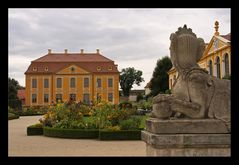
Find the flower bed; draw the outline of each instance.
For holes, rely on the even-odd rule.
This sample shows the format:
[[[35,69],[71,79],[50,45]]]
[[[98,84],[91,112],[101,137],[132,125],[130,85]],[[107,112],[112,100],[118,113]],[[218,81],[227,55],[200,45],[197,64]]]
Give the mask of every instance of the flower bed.
[[[72,138],[89,139],[94,139],[98,138],[99,130],[97,129],[70,129],[58,128],[44,127],[43,130],[43,135],[46,136],[50,137],[67,138]]]
[[[132,109],[132,107],[112,105],[111,103],[104,101],[95,101],[90,105],[88,106],[80,102],[76,103],[71,101],[72,102],[64,103],[58,102],[55,106],[50,106],[47,113],[39,120],[43,126],[43,135],[51,137],[68,138],[74,138],[95,139],[99,138],[101,140],[141,140],[141,130],[143,130],[139,128],[144,128],[143,116],[135,116],[135,109]]]
[[[106,130],[100,130],[99,135],[99,139],[102,140],[141,140],[141,130],[122,130],[114,131],[108,130],[104,129]]]
[[[35,135],[43,135],[43,128],[42,124],[36,124],[34,125],[28,126],[27,129],[27,134],[28,136]]]

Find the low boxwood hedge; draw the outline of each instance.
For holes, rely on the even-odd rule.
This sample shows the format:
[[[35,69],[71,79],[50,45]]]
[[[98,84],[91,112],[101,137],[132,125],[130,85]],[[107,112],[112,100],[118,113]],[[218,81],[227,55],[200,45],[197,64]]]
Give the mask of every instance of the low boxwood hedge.
[[[43,130],[43,135],[45,136],[52,137],[67,138],[71,138],[88,139],[94,139],[98,138],[99,130],[97,129],[68,129],[58,128],[44,127]]]
[[[28,126],[27,129],[27,134],[28,136],[35,135],[43,135],[43,128],[41,124],[36,124],[34,125]]]
[[[99,135],[99,139],[102,140],[141,140],[141,130],[122,130],[116,131],[104,130],[100,130]]]

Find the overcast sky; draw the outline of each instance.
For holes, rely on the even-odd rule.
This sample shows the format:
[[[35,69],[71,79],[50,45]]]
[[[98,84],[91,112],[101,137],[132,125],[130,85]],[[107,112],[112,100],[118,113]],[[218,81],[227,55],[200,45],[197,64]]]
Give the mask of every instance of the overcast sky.
[[[96,52],[96,49],[100,49],[100,52],[105,56],[113,60],[118,65],[119,71],[123,68],[130,67],[143,71],[143,78],[146,80],[139,87],[134,84],[134,89],[143,89],[146,84],[150,79],[156,64],[157,60],[165,56],[170,56],[169,52],[170,34],[176,31],[181,26],[185,24],[199,37],[203,38],[205,42],[209,42],[214,33],[214,21],[219,20],[219,32],[224,35],[231,32],[231,24],[230,9],[223,8],[217,9],[162,9],[157,9],[9,9],[9,77],[13,78],[19,81],[20,85],[25,86],[25,77],[24,73],[32,61],[46,54],[49,48],[54,52],[63,52],[65,48],[70,52],[80,52],[80,49],[84,49],[85,52]]]

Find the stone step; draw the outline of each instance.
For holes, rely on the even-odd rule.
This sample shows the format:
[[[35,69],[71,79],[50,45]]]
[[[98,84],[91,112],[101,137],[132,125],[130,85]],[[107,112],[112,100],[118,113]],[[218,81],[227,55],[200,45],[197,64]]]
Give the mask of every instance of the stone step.
[[[155,148],[199,148],[207,148],[211,147],[216,148],[227,148],[231,146],[231,135],[229,134],[154,134],[147,131],[141,131],[141,139],[146,142],[146,144],[153,146]]]
[[[222,121],[215,119],[179,119],[169,120],[165,120],[154,118],[150,118],[146,120],[146,130],[149,132],[157,134],[206,134],[217,134],[230,133],[230,132],[227,127]]]

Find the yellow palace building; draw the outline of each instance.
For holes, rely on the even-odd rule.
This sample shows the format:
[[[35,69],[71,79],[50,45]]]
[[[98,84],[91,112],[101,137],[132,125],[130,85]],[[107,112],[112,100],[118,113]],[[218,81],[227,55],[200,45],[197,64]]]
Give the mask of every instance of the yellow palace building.
[[[97,49],[96,53],[85,53],[82,48],[80,53],[68,53],[66,48],[64,53],[52,53],[51,49],[49,49],[47,54],[33,61],[32,61],[30,65],[25,73],[26,85],[26,97],[25,101],[27,106],[39,106],[50,105],[52,101],[56,102],[58,100],[67,101],[70,99],[77,101],[91,102],[90,101],[100,97],[104,100],[108,101],[114,104],[118,104],[119,100],[119,72],[117,67],[112,60],[109,59],[100,54],[99,49]]]
[[[215,25],[215,32],[209,43],[206,44],[206,48],[204,52],[202,57],[198,63],[200,67],[206,69],[210,75],[220,78],[231,75],[231,35],[230,33],[226,35],[219,35],[218,28],[219,28],[219,24],[216,20]],[[174,67],[173,67],[168,71],[169,77],[169,89],[172,89],[172,87],[177,78],[178,74]]]

